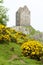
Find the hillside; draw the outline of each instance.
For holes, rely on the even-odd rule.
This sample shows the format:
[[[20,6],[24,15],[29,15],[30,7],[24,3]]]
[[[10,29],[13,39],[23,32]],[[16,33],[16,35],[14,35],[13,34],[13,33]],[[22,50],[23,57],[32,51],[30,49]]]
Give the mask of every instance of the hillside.
[[[16,31],[15,29],[9,28],[5,26],[0,24],[0,65],[32,65],[33,63],[35,65],[37,64],[37,65],[42,65],[41,59],[39,62],[37,56],[35,56],[37,58],[37,60],[34,58],[33,60],[32,58],[30,60],[29,55],[25,57],[22,52],[21,45],[24,44],[25,42],[27,42],[26,44],[29,43],[31,44],[30,42],[31,42],[31,41],[30,42],[27,41],[32,38],[29,38],[30,37],[30,35],[34,35],[35,34],[35,30],[30,26],[29,27],[26,26],[25,29],[27,29],[31,31],[31,33],[28,34],[25,34],[22,32],[19,31],[20,32]],[[43,54],[43,47],[42,44],[39,44],[39,42],[38,42],[38,46],[37,46],[37,41],[34,40],[34,41],[32,41],[32,45],[29,46],[29,47],[27,45],[24,45],[27,46],[26,48],[26,52],[29,52],[30,51],[30,54],[33,53],[33,51],[34,49],[31,50],[32,49],[28,50],[29,49],[29,47],[31,48],[32,47],[33,49],[34,47],[32,46],[33,45],[33,42],[34,42],[34,44],[36,44],[35,46],[36,47],[34,52],[37,50],[37,47],[38,47],[38,49],[39,51],[36,52],[39,52],[39,51],[41,52],[41,54]],[[40,54],[37,55],[39,56]],[[34,34],[33,34],[34,31]],[[41,56],[42,57],[43,55]],[[39,59],[40,59],[40,56]],[[40,45],[41,45],[41,46]],[[24,46],[23,46],[24,47]],[[31,47],[30,46],[31,46]],[[40,47],[39,47],[40,46]],[[27,49],[28,48],[28,49]],[[41,51],[40,51],[41,50]],[[24,52],[24,51],[23,51]],[[31,52],[32,51],[32,52]],[[36,54],[36,53],[35,53]]]
[[[32,39],[38,40],[43,43],[43,32],[42,32],[35,30],[31,25],[29,26],[14,26],[13,28],[17,31],[27,34],[28,37]]]
[[[34,65],[32,64],[37,65],[35,64],[39,65],[43,65],[41,62],[41,61],[34,60],[24,57],[21,52],[20,45],[19,45],[15,43],[10,43],[8,44],[0,44],[0,65]],[[13,48],[15,49],[12,49]]]

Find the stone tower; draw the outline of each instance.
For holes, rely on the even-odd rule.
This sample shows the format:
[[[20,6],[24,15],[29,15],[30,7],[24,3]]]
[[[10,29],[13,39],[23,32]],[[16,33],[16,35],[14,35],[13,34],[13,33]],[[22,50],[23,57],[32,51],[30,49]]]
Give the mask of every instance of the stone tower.
[[[16,13],[16,26],[29,26],[30,24],[30,12],[28,8],[27,7],[27,6],[22,7],[24,8],[20,7]]]

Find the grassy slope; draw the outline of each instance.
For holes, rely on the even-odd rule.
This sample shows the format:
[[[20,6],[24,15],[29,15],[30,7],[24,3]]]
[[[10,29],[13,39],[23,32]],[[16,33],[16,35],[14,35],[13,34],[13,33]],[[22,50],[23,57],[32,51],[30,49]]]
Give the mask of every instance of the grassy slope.
[[[34,34],[36,31],[31,25],[29,26],[24,26],[29,30],[30,34]]]
[[[15,43],[11,43],[7,44],[0,44],[0,65],[37,65],[35,64],[39,65],[43,65],[40,61],[33,60],[25,57],[21,54],[21,50],[19,45]],[[13,55],[18,56],[15,58],[14,56],[12,61],[12,57]],[[14,47],[14,51],[11,51],[11,48]]]

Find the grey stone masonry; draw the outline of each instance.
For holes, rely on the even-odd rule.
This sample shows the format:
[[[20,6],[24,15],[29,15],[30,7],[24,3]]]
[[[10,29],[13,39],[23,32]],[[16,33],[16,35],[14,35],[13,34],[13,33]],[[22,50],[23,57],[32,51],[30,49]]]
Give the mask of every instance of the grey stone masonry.
[[[28,8],[27,7],[27,6],[22,7],[24,8],[20,7],[16,13],[16,26],[29,26],[30,24],[30,12]]]

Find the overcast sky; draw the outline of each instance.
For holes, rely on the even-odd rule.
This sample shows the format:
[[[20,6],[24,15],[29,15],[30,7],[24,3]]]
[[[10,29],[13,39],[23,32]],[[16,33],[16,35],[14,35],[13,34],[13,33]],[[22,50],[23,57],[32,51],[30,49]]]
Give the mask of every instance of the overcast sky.
[[[43,0],[4,0],[4,6],[8,8],[10,10],[8,11],[9,19],[8,26],[12,26],[15,25],[16,19],[16,11],[17,11],[19,7],[23,7],[24,5],[28,5],[27,6],[29,9],[31,13],[31,25],[37,30],[43,31]]]

